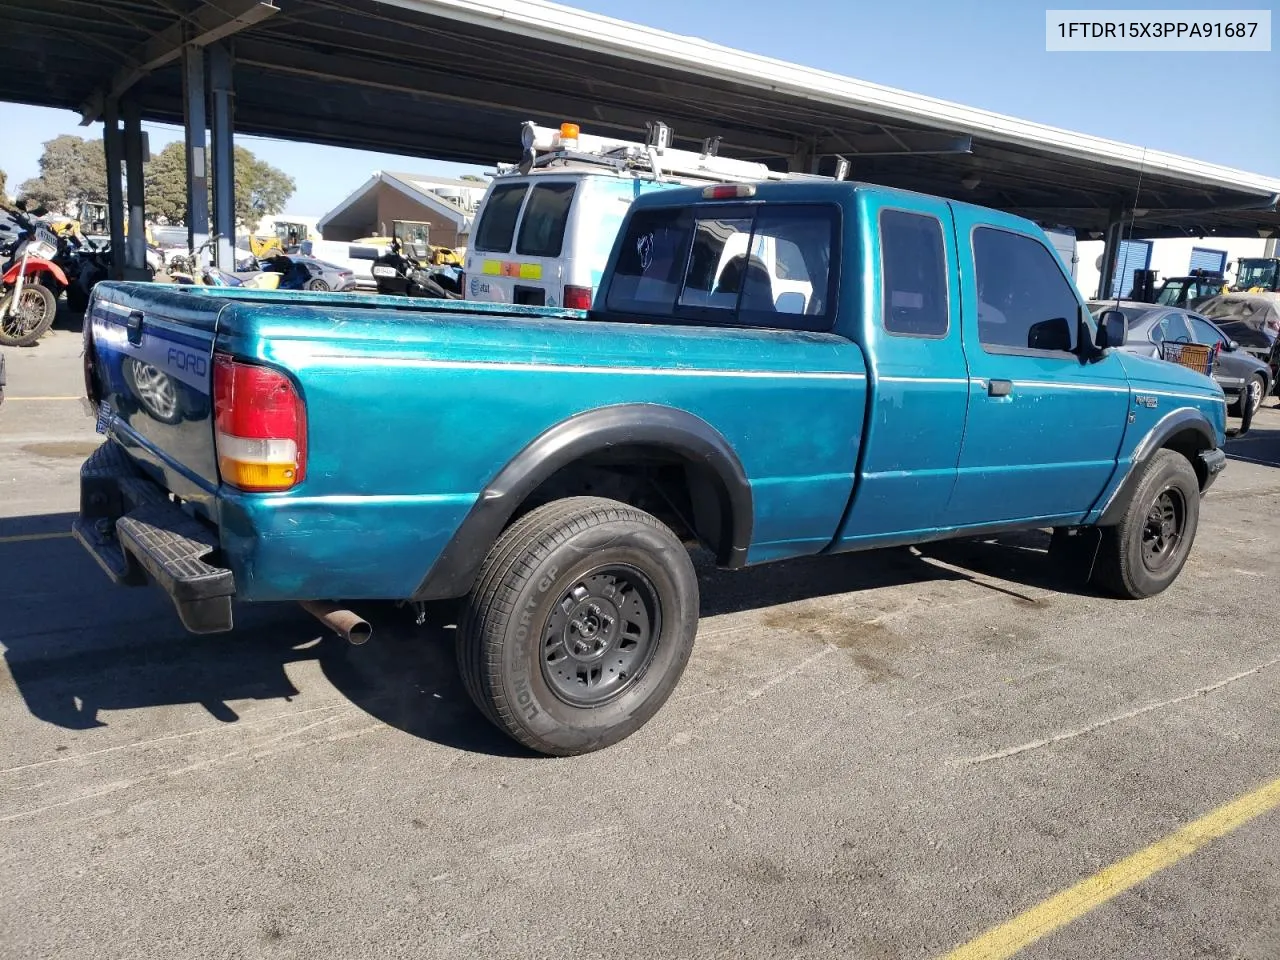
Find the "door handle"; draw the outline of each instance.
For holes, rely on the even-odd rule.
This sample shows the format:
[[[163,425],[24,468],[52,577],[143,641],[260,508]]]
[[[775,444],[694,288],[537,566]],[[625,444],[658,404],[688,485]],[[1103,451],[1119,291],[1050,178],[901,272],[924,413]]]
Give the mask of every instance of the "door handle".
[[[140,345],[142,338],[144,317],[141,311],[134,311],[129,314],[126,322],[127,338],[129,343],[133,345]]]
[[[1012,381],[1003,379],[992,379],[988,381],[988,395],[994,397],[1007,397],[1011,395],[1012,391]]]

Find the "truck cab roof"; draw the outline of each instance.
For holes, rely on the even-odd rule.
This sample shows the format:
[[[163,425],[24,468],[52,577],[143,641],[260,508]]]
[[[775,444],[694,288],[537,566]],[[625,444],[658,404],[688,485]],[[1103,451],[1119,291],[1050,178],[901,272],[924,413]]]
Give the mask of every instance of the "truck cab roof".
[[[841,181],[820,177],[807,178],[721,186],[711,185],[679,187],[641,196],[634,203],[633,210],[690,205],[767,202],[851,204],[858,195],[872,195],[899,200],[907,205],[920,200],[937,201],[935,197],[917,192],[861,181]],[[1019,216],[979,205],[944,198],[955,210],[966,210],[979,219],[1038,234],[1044,233],[1044,229],[1033,221]],[[735,187],[740,189],[736,196],[730,193]]]

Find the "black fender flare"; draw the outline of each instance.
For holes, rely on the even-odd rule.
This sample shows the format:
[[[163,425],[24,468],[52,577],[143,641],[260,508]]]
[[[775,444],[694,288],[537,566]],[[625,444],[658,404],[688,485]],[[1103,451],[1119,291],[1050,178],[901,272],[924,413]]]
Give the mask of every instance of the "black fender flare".
[[[754,514],[751,487],[740,460],[728,441],[709,423],[688,412],[656,404],[633,403],[601,407],[575,415],[542,432],[510,460],[486,486],[413,595],[412,600],[431,600],[461,597],[471,590],[482,562],[523,501],[555,472],[592,453],[623,446],[649,446],[671,451],[690,464],[707,467],[719,486],[722,529],[728,529],[727,544],[718,551],[718,562],[725,567],[743,567],[751,540]]]
[[[1133,459],[1126,475],[1103,508],[1097,526],[1110,526],[1120,523],[1129,506],[1145,466],[1157,451],[1166,447],[1172,439],[1181,434],[1193,436],[1196,455],[1218,447],[1214,427],[1199,409],[1183,407],[1171,412],[1158,421],[1146,434],[1135,449]],[[1193,458],[1191,463],[1196,470],[1203,490],[1207,485],[1207,478]]]

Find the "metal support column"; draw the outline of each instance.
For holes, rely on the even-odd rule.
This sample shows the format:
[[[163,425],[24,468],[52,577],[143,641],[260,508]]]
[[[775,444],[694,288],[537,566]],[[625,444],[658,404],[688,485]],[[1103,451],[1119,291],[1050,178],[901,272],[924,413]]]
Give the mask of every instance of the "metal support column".
[[[1097,299],[1108,299],[1115,277],[1115,273],[1124,229],[1123,208],[1115,207],[1110,211],[1108,224],[1105,235]]]
[[[191,250],[197,250],[208,240],[209,226],[208,166],[206,142],[206,113],[204,57],[202,48],[188,44],[183,53],[183,85],[186,169],[187,175],[187,215],[188,241]],[[209,263],[208,250],[199,253],[198,261],[201,267]]]
[[[127,280],[149,280],[146,262],[145,196],[143,175],[144,147],[139,105],[135,100],[129,99],[123,103],[124,131],[124,154],[127,184],[128,229],[123,277]]]
[[[819,161],[814,145],[810,143],[788,158],[787,169],[789,173],[800,173],[807,174],[816,173]]]
[[[235,209],[233,122],[234,91],[233,86],[233,53],[226,41],[208,46],[210,111],[212,148],[213,228],[218,238],[215,248],[215,264],[222,269],[234,272]]]
[[[123,192],[123,146],[121,140],[118,103],[115,99],[108,99],[104,105],[104,148],[106,171],[106,181],[111,264],[109,276],[113,279],[120,279],[124,276],[125,253],[125,232],[124,228],[126,213]]]

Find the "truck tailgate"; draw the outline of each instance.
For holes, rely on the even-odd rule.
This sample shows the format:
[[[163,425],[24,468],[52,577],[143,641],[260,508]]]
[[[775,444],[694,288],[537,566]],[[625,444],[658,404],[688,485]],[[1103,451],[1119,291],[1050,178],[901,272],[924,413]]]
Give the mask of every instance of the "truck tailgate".
[[[184,499],[207,504],[218,482],[211,398],[213,344],[222,298],[201,291],[167,288],[158,284],[104,283],[98,286],[85,322],[87,388],[99,407],[98,427],[119,441],[139,464],[166,488]]]

